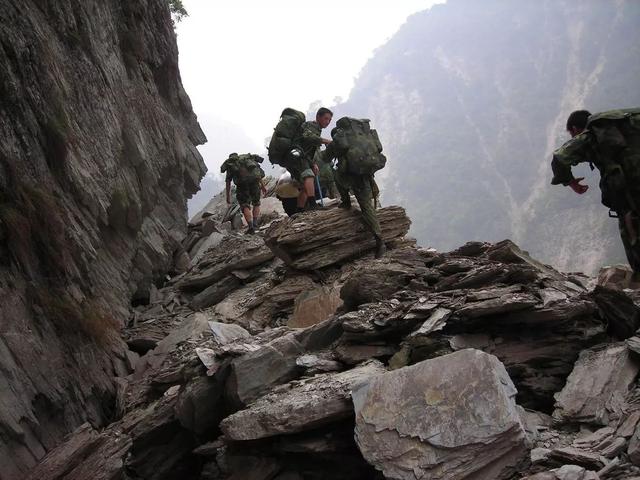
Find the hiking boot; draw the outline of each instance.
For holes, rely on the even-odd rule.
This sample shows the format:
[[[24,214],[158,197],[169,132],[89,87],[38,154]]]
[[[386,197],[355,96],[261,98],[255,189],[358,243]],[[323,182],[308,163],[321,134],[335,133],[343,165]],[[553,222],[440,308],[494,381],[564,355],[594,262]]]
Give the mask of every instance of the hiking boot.
[[[253,226],[254,225],[251,225],[246,229],[245,234],[255,234],[255,230]]]
[[[306,210],[314,210],[319,209],[319,208],[318,204],[314,201],[312,202],[308,202],[306,206]]]
[[[382,238],[377,236],[376,237],[376,243],[375,258],[378,259],[382,257],[383,257],[386,252],[386,246]]]
[[[352,203],[348,202],[341,201],[339,205],[338,206],[339,208],[347,210],[351,209],[351,204]]]

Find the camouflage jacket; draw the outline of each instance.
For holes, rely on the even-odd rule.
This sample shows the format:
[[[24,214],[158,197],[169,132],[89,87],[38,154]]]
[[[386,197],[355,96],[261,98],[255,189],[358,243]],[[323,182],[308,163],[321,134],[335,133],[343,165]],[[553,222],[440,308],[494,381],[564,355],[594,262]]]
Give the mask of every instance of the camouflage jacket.
[[[299,134],[294,141],[294,145],[298,147],[302,150],[304,155],[308,160],[312,161],[317,150],[322,144],[321,129],[320,125],[314,121],[308,121],[303,123],[300,129]]]

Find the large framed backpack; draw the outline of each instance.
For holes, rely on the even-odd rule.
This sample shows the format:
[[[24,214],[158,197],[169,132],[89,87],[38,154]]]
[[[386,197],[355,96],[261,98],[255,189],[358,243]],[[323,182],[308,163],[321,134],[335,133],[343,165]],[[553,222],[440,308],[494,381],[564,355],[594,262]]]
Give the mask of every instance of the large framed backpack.
[[[263,158],[258,155],[252,154],[242,154],[232,153],[225,162],[221,165],[221,173],[229,172],[230,175],[236,185],[250,183],[264,178],[265,174],[259,164],[263,161]]]
[[[293,142],[306,118],[304,113],[292,108],[285,108],[282,112],[278,123],[275,128],[268,147],[268,158],[271,163],[286,167],[288,163],[289,155],[293,147]]]
[[[332,139],[335,144],[333,149],[341,159],[343,169],[348,173],[356,175],[372,175],[386,165],[386,157],[382,153],[383,149],[376,130],[370,128],[370,120],[347,117],[342,117],[336,122],[336,126],[332,131]]]
[[[624,211],[631,206],[635,209],[639,208],[640,198],[640,108],[607,111],[590,116],[585,129],[595,137],[600,158],[605,163],[597,166],[601,172],[600,186],[602,194],[602,203],[616,212]]]

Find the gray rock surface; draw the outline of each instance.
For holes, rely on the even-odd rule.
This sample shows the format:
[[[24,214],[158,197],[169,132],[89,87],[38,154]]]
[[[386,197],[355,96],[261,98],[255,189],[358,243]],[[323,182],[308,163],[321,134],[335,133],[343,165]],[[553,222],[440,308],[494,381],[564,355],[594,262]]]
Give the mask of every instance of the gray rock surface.
[[[556,407],[553,414],[554,420],[558,422],[573,422],[600,425],[607,425],[611,420],[620,418],[625,398],[638,373],[640,365],[624,343],[610,345],[603,345],[586,350],[582,353],[564,388],[556,396]]]
[[[301,270],[311,270],[323,268],[371,252],[375,246],[375,241],[358,216],[359,211],[334,208],[324,211],[314,211],[274,223],[265,233],[265,241],[275,254],[289,265]],[[400,239],[407,234],[411,222],[402,207],[392,206],[376,210],[381,227],[383,239],[387,242]],[[323,218],[322,223],[316,220],[320,214]]]
[[[375,360],[345,372],[322,374],[303,380],[289,383],[262,397],[247,408],[227,417],[220,425],[223,432],[231,441],[254,440],[281,434],[289,434],[311,429],[349,417],[353,414],[353,406],[350,395],[355,386],[385,372],[383,365]]]
[[[477,350],[468,349],[390,372],[375,378],[353,391],[353,397],[356,414],[356,441],[365,458],[384,473],[386,478],[401,479],[433,479],[498,478],[521,461],[526,454],[526,435],[516,408],[515,398],[516,390],[503,365],[494,357]]]

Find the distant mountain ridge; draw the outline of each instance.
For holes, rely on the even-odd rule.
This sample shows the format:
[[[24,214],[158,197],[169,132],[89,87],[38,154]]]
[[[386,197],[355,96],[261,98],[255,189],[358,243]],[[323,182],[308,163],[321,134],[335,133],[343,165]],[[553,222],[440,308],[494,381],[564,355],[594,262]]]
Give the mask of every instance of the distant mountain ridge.
[[[369,117],[380,133],[389,161],[381,176],[384,202],[404,204],[414,221],[412,232],[422,244],[446,250],[472,239],[494,241],[510,237],[538,257],[560,268],[593,272],[604,263],[625,261],[615,221],[608,218],[606,209],[600,205],[596,177],[585,171],[592,189],[582,198],[567,189],[549,186],[551,152],[568,138],[563,130],[567,115],[575,109],[587,108],[593,112],[640,104],[640,2],[562,1],[529,2],[453,0],[412,16],[389,42],[377,50],[359,76],[347,102],[337,107],[337,113]]]

